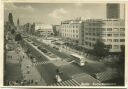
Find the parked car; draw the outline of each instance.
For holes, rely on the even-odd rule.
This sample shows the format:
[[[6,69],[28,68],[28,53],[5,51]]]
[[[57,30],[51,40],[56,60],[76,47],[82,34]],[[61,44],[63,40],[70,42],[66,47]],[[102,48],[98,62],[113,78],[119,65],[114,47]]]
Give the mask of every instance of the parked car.
[[[44,48],[43,48],[40,46],[38,46],[38,50],[39,48],[43,53],[47,53],[48,51]]]
[[[37,46],[39,45],[35,43],[31,43],[35,46]]]

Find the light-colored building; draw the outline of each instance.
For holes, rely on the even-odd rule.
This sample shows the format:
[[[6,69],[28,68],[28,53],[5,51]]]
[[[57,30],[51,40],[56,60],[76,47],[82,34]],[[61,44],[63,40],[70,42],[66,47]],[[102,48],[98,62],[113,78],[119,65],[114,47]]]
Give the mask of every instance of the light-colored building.
[[[80,45],[86,48],[87,49],[93,49],[94,46],[97,40],[101,40],[106,46],[106,47],[110,49],[109,51],[112,52],[120,52],[121,50],[121,46],[125,45],[125,24],[123,19],[104,19],[106,20],[100,19],[87,19],[85,20],[69,20],[61,22],[61,37],[65,39],[69,42],[78,43],[78,45]]]
[[[61,37],[71,42],[78,43],[79,43],[79,39],[80,40],[82,35],[81,34],[82,24],[82,20],[80,19],[76,19],[74,20],[70,20],[62,21],[61,24],[61,29],[60,33]]]
[[[53,34],[53,30],[52,25],[46,24],[35,24],[35,32],[39,34],[41,36],[47,36]]]
[[[85,48],[89,49],[93,49],[93,47],[97,40],[98,39],[102,40],[102,42],[104,42],[107,48],[110,48],[110,52],[120,52],[121,50],[121,46],[125,45],[125,27],[124,20],[118,19],[107,19],[105,20],[88,20],[84,22],[84,35],[83,39],[84,39],[82,43],[83,44]]]

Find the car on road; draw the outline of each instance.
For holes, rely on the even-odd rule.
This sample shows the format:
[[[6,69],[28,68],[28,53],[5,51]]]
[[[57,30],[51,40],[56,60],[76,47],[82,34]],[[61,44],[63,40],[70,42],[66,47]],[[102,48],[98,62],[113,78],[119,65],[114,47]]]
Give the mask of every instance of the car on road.
[[[57,50],[58,50],[60,49],[54,46],[53,48]]]
[[[35,46],[37,46],[39,45],[35,43],[31,43]]]
[[[44,48],[43,48],[40,46],[38,46],[38,50],[39,48],[43,53],[47,53],[48,51]]]

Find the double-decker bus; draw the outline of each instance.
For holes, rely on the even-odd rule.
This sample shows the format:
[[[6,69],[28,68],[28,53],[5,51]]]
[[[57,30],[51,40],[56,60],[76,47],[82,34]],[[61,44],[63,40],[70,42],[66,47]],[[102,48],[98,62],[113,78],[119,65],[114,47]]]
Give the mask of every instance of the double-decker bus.
[[[85,64],[86,63],[87,63],[84,57],[77,54],[71,54],[69,55],[73,58],[74,62],[75,63],[76,63],[80,66],[84,66]]]

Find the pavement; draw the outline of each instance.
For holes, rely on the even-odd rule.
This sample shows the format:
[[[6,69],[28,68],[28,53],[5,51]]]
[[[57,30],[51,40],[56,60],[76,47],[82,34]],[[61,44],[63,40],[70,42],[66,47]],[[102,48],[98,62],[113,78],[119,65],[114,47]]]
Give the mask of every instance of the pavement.
[[[6,56],[6,68],[7,72],[6,76],[6,80],[16,82],[14,81],[21,80],[25,80],[30,81],[28,80],[33,80],[34,83],[31,84],[30,83],[30,87],[32,85],[40,86],[41,85],[46,85],[45,82],[38,71],[37,70],[35,66],[34,67],[30,59],[26,54],[22,48],[19,44],[14,43],[12,44],[13,43],[9,44],[10,46],[14,48],[12,51],[7,51]],[[38,82],[38,84],[37,84],[34,82]],[[11,67],[12,69],[12,70],[10,69]],[[26,72],[30,71],[29,72],[29,73]],[[17,83],[16,85],[18,85]],[[13,70],[14,69],[16,70]]]
[[[24,80],[33,80],[34,82],[38,82],[38,84],[31,84],[34,85],[39,86],[37,85],[41,86],[39,85],[46,85],[45,82],[38,71],[34,65],[33,67],[33,64],[30,59],[24,52],[22,48],[21,47],[21,52],[20,53],[23,58],[24,55],[24,57],[21,63],[21,68]],[[28,72],[30,73],[27,73]]]
[[[17,80],[22,80],[23,77],[22,74],[20,62],[20,58],[17,56],[19,56],[16,51],[15,48],[16,50],[16,46],[17,46],[15,42],[13,44],[15,44],[15,45],[12,45],[12,42],[11,44],[9,43],[7,44],[12,46],[11,47],[11,51],[6,51],[6,58],[5,69],[6,67],[5,76],[5,81],[6,81],[5,85],[15,85],[19,86],[21,84],[16,83]]]

